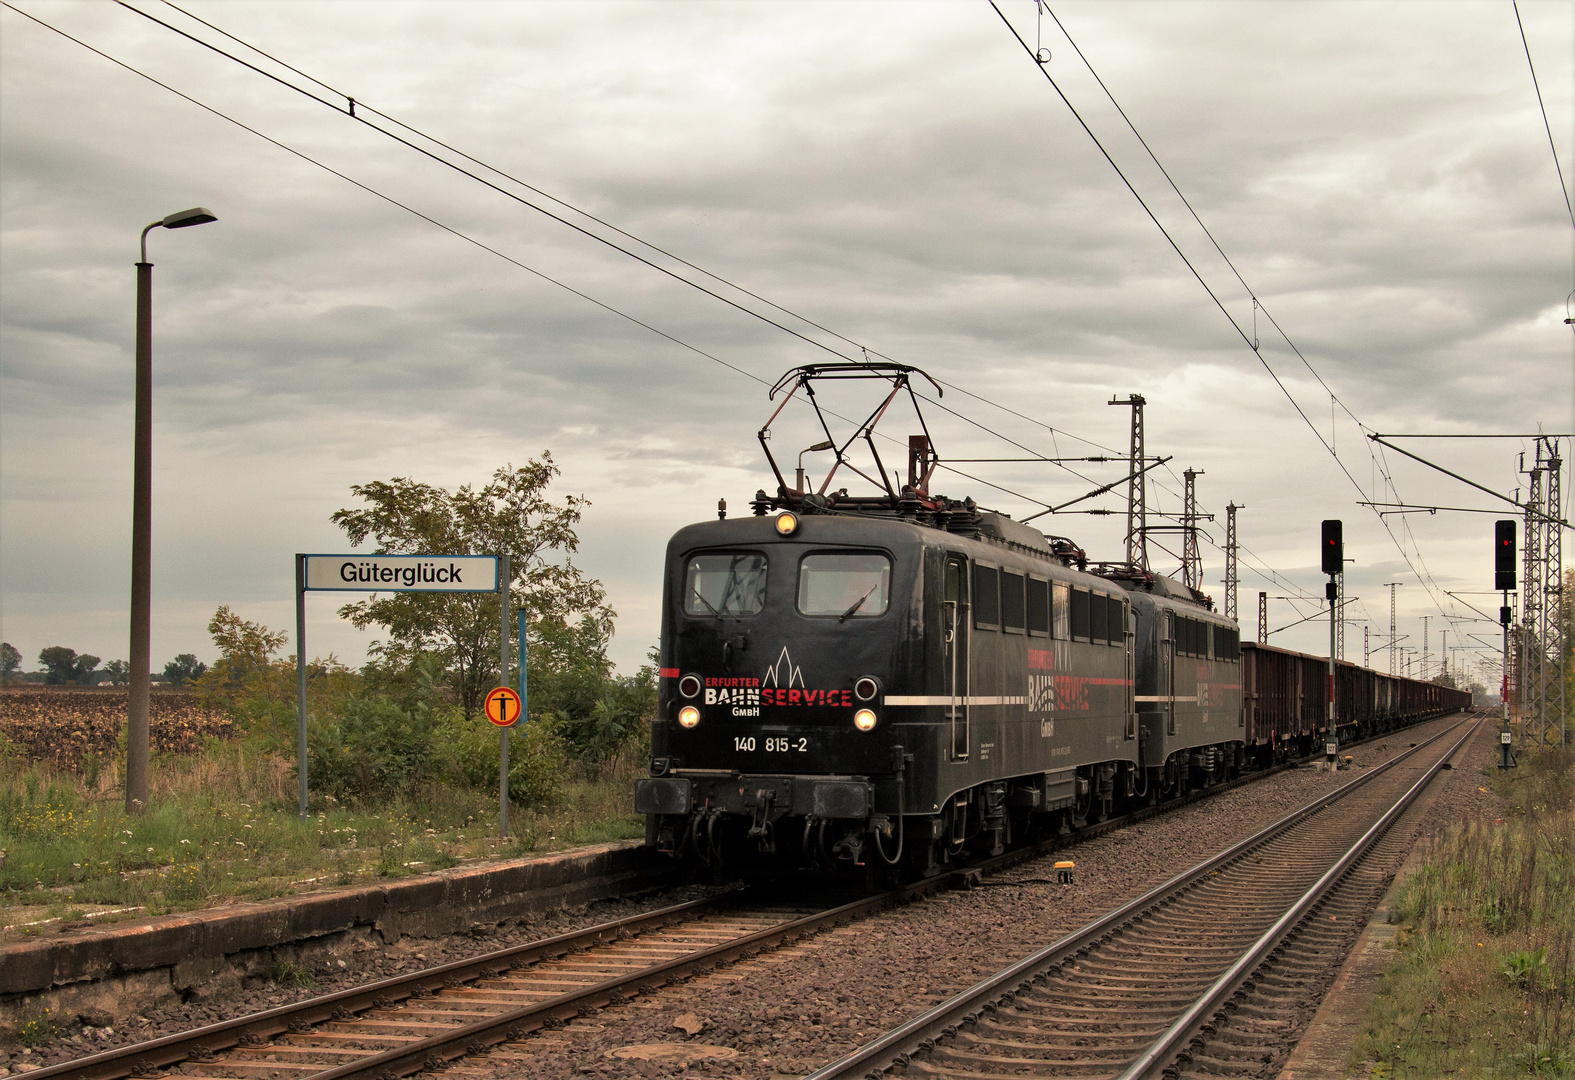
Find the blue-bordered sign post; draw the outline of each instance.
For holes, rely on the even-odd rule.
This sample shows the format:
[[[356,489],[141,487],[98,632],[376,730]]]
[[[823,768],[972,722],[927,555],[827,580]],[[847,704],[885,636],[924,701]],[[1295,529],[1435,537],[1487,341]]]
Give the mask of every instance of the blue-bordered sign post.
[[[500,670],[503,681],[508,678],[510,645],[509,560],[508,555],[415,555],[299,554],[295,555],[297,638],[298,744],[299,810],[302,819],[307,816],[308,791],[306,686],[305,595],[307,591],[362,592],[430,592],[471,593],[498,592],[500,596]],[[501,729],[500,768],[501,831],[507,836],[507,727]]]

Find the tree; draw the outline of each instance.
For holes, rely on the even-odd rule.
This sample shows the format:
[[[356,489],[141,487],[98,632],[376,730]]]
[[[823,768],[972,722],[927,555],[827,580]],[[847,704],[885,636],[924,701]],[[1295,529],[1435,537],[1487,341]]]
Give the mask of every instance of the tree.
[[[8,685],[13,682],[20,668],[21,660],[21,655],[18,649],[8,642],[0,642],[0,680]]]
[[[90,654],[79,654],[75,659],[72,674],[72,680],[78,685],[91,686],[97,681],[95,677],[97,667],[100,662],[100,658]]]
[[[125,686],[129,681],[129,664],[123,660],[112,660],[105,664],[103,670],[105,675],[114,686]]]
[[[186,685],[192,683],[206,672],[208,666],[203,662],[199,661],[194,654],[187,653],[178,655],[163,667],[163,676],[167,682],[177,685]],[[219,612],[228,612],[228,608],[221,608]],[[213,626],[210,622],[210,633]]]
[[[50,685],[68,685],[74,680],[77,657],[75,650],[62,646],[50,646],[40,651],[39,660],[45,670],[45,684]]]
[[[631,677],[617,677],[606,653],[611,634],[588,615],[572,626],[552,616],[543,617],[530,627],[530,703],[532,714],[553,718],[569,748],[581,758],[605,766],[632,740],[644,734],[646,722],[657,713],[657,671],[655,654]]]
[[[574,529],[588,500],[570,494],[555,504],[545,493],[557,471],[549,452],[519,468],[506,465],[496,470],[490,483],[478,489],[465,484],[453,492],[404,477],[354,486],[350,490],[368,506],[336,511],[330,519],[345,531],[354,547],[371,541],[375,554],[507,554],[510,558],[509,592],[513,604],[534,619],[549,613],[561,619],[585,615],[610,635],[614,613],[604,605],[605,594],[598,581],[584,577],[571,561],[579,545]],[[494,594],[403,593],[369,598],[343,607],[339,613],[358,627],[383,626],[390,640],[372,645],[373,656],[402,667],[429,651],[441,658],[466,717],[473,715],[484,692],[498,680],[499,598]]]
[[[243,619],[226,605],[221,605],[206,627],[221,655],[211,670],[204,667],[192,677],[201,679],[204,687],[231,695],[261,695],[271,701],[287,695],[294,684],[292,663],[275,661],[274,656],[288,639],[287,633],[272,631],[263,624]]]

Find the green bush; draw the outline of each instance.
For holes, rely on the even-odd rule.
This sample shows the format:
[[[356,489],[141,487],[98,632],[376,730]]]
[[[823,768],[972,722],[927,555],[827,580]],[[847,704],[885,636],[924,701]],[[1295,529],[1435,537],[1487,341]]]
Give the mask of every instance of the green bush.
[[[632,677],[616,677],[606,651],[611,636],[606,628],[588,617],[573,625],[545,617],[532,625],[530,701],[531,710],[553,720],[570,754],[586,764],[605,766],[629,746],[647,736],[648,720],[656,714],[657,696],[655,656]]]
[[[408,710],[386,694],[356,694],[347,698],[339,715],[310,720],[308,732],[308,769],[315,788],[342,801],[383,800],[409,794],[420,784],[435,778],[433,711],[423,704]]]
[[[509,730],[509,785],[511,802],[543,809],[561,805],[565,795],[569,757],[556,721],[549,719],[534,719],[527,724],[517,724]],[[477,718],[466,721],[457,709],[445,716],[440,726],[439,743],[444,747],[457,780],[477,789],[497,788],[500,739],[497,727]]]

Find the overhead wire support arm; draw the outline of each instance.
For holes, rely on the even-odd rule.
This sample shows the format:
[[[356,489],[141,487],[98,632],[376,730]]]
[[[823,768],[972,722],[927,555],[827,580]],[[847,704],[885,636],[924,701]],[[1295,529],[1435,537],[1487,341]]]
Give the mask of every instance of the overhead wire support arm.
[[[1323,616],[1326,610],[1322,609],[1295,622],[1268,632],[1271,635]],[[1338,604],[1336,608],[1342,608],[1352,604],[1361,598],[1351,597]],[[1289,599],[1282,596],[1280,599]]]
[[[1380,515],[1425,512],[1435,516],[1437,512],[1461,512],[1487,514],[1502,514],[1503,511],[1479,508],[1467,508],[1447,506],[1434,506],[1357,500],[1358,505],[1379,509]]]
[[[1369,433],[1367,437],[1372,441],[1391,449],[1402,455],[1511,505],[1522,511],[1567,528],[1570,524],[1563,520],[1549,515],[1489,488],[1406,450],[1387,440],[1398,436],[1387,436],[1377,433]]]
[[[1021,520],[1025,523],[1046,514],[1058,513],[1067,507],[1105,493],[1173,459],[1172,457],[1160,457],[1129,475],[1072,500],[1046,509]]]

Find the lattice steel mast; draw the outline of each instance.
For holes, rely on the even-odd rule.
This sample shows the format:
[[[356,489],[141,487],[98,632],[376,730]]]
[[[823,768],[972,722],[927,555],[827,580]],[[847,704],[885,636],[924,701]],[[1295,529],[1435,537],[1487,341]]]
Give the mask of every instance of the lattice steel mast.
[[[1224,613],[1228,619],[1238,620],[1238,601],[1237,597],[1238,585],[1237,552],[1236,511],[1246,508],[1230,502],[1227,506],[1225,590]]]
[[[1147,571],[1149,567],[1146,545],[1146,479],[1142,472],[1145,459],[1143,411],[1146,400],[1142,395],[1132,394],[1124,400],[1112,398],[1108,404],[1131,406],[1131,424],[1129,450],[1129,475],[1127,497],[1126,562],[1137,569]]]
[[[1184,504],[1182,521],[1183,535],[1183,550],[1182,555],[1184,584],[1191,589],[1202,590],[1202,579],[1201,556],[1197,535],[1197,523],[1200,519],[1196,506],[1195,479],[1204,472],[1190,468],[1184,471]]]

